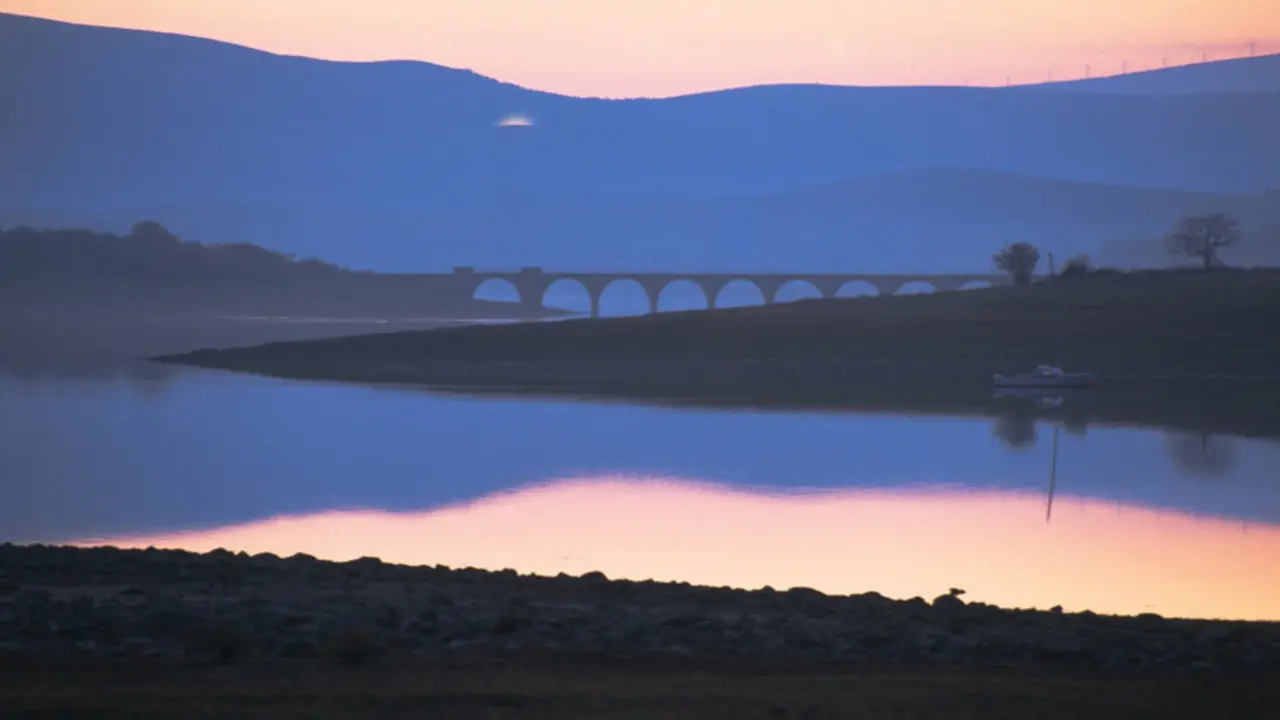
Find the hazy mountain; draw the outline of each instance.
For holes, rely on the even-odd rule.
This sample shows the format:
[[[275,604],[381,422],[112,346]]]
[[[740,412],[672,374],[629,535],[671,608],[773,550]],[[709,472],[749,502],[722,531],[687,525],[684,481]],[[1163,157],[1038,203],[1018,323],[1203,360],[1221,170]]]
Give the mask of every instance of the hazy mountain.
[[[1274,142],[1274,127],[1280,126],[1280,95],[1138,97],[975,88],[857,88],[818,86],[764,86],[660,100],[613,101],[569,98],[521,89],[467,72],[417,62],[339,63],[276,55],[189,37],[72,25],[8,15],[0,17],[0,90],[12,111],[0,116],[4,195],[31,207],[117,208],[126,205],[217,200],[341,202],[350,206],[408,207],[469,201],[504,188],[567,188],[630,196],[698,197],[767,191],[921,166],[969,167],[1110,183],[1239,191],[1280,187],[1280,144]],[[510,113],[527,113],[537,124],[530,128],[494,128],[494,124]]]
[[[1280,53],[1258,57],[1231,59],[1099,78],[1051,83],[1028,86],[1059,91],[1151,95],[1246,93],[1280,93]]]
[[[206,241],[245,241],[354,266],[385,270],[447,270],[455,263],[497,268],[539,265],[559,269],[790,269],[802,271],[831,266],[876,271],[988,271],[993,250],[1016,239],[1034,242],[1061,259],[1080,252],[1095,254],[1106,241],[1160,236],[1183,214],[1218,211],[1235,214],[1247,228],[1280,224],[1280,195],[1230,195],[1098,185],[968,170],[907,171],[768,195],[618,205],[584,196],[561,202],[514,196],[490,208],[426,212],[354,211],[337,208],[227,204],[149,208],[119,215],[85,213],[52,217],[0,215],[0,224],[92,226],[124,231],[137,217],[155,218],[183,236]]]
[[[38,231],[26,227],[0,231],[0,319],[39,329],[51,313],[82,318],[125,317],[160,314],[185,317],[201,322],[219,314],[323,317],[515,317],[524,311],[517,307],[461,301],[446,290],[427,287],[411,277],[358,273],[313,260],[300,260],[249,244],[206,245],[179,239],[159,224],[143,222],[124,235],[70,229]]]
[[[213,242],[244,241],[363,268],[423,269],[462,265],[777,267],[833,262],[885,269],[985,267],[992,246],[1014,239],[1041,239],[1047,246],[1088,250],[1109,238],[1158,232],[1183,210],[1236,201],[1199,194],[1098,186],[1142,185],[1224,193],[1253,193],[1280,186],[1280,93],[1152,96],[1018,88],[858,88],[819,86],[764,86],[666,99],[619,101],[573,98],[532,91],[463,71],[418,62],[340,63],[280,56],[197,38],[65,24],[0,14],[0,224],[78,225],[120,232],[138,219],[159,219],[186,237]],[[533,127],[495,127],[500,119],[517,112],[533,118]],[[921,172],[930,167],[973,168],[978,174]],[[1013,176],[1063,177],[1076,183]]]

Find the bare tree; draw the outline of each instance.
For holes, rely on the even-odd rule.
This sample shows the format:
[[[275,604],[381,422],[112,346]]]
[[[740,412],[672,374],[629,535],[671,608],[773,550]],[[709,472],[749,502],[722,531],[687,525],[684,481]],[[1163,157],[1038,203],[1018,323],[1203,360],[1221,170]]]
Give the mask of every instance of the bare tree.
[[[1040,252],[1035,246],[1024,242],[1017,242],[1006,247],[994,256],[995,265],[998,269],[1011,275],[1015,285],[1020,286],[1030,285],[1031,278],[1040,258]]]
[[[1206,270],[1219,263],[1219,250],[1236,244],[1241,238],[1239,224],[1236,219],[1224,213],[1213,213],[1199,216],[1187,216],[1180,219],[1166,239],[1168,250],[1173,255],[1200,260]]]

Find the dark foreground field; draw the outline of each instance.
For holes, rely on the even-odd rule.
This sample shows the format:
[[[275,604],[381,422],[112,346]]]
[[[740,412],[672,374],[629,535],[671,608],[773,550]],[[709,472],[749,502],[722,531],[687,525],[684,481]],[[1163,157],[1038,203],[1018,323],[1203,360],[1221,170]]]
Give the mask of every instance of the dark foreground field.
[[[1194,719],[1274,718],[1280,710],[1280,684],[1264,678],[1137,676],[1124,678],[1011,671],[864,671],[824,668],[772,668],[678,662],[642,663],[603,659],[543,659],[516,661],[450,661],[386,660],[355,668],[321,660],[301,660],[219,666],[163,661],[0,663],[0,717],[157,719],[188,718],[245,718],[265,720],[375,718],[383,719],[614,718],[765,720],[788,718],[871,720],[961,720]]]
[[[740,590],[673,583],[615,581],[600,575],[541,577],[467,569],[395,566],[370,558],[336,564],[305,556],[131,551],[0,545],[0,717],[81,717],[640,718],[1271,718],[1280,708],[1280,627],[1273,623],[1178,620],[1151,615],[1120,617],[1046,610],[1014,610],[966,602],[955,592],[897,602],[874,593],[833,597],[808,588]]]

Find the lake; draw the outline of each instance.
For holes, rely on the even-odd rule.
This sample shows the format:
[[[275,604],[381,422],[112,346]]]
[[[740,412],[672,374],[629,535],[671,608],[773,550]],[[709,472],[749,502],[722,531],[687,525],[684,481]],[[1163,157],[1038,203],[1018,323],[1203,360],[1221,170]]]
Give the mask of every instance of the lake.
[[[968,599],[1018,607],[1280,620],[1280,443],[1109,426],[1059,433],[1052,483],[1054,428],[1046,423],[1019,432],[1018,448],[991,418],[723,411],[584,402],[444,396],[423,391],[295,382],[139,363],[96,366],[0,367],[0,541],[226,549],[338,559],[377,556],[387,561],[575,574],[598,569],[610,576],[750,587],[806,586],[839,593],[875,591],[897,598],[936,596],[958,586]]]

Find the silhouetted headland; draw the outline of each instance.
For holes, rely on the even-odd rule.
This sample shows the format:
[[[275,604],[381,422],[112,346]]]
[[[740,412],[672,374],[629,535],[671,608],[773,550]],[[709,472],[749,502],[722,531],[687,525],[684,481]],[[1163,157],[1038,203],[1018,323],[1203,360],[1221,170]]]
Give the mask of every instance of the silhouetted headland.
[[[168,318],[209,321],[226,316],[295,316],[330,319],[377,318],[403,319],[530,318],[530,309],[514,303],[467,299],[440,294],[408,277],[353,271],[316,259],[300,259],[247,243],[208,245],[181,239],[156,222],[138,222],[128,234],[119,235],[74,229],[40,231],[24,227],[0,231],[0,322],[11,325],[41,326],[90,318],[94,324],[107,319]],[[548,308],[536,316],[554,316],[564,312]]]
[[[1020,372],[1042,363],[1098,372],[1103,387],[1041,413],[1083,413],[1086,420],[1147,424],[1250,435],[1280,434],[1280,413],[1274,400],[1280,374],[1280,271],[1223,271],[1121,273],[1101,271],[1031,285],[922,295],[807,301],[770,306],[502,326],[451,328],[197,352],[158,358],[167,362],[293,378],[420,385],[466,392],[522,392],[590,395],[718,405],[846,408],[999,414],[1020,402],[992,396],[992,372]]]

